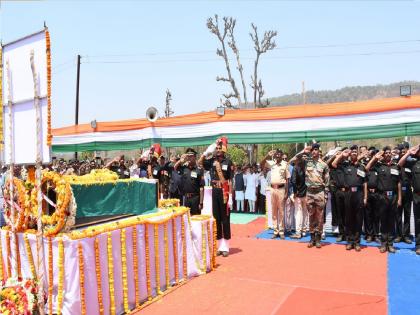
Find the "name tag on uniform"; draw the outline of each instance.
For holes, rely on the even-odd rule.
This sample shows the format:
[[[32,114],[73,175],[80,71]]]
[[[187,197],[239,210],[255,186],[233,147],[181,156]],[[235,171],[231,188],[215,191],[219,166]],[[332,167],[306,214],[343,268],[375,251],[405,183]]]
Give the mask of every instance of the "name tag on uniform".
[[[393,195],[393,191],[386,191],[386,195],[389,197],[392,197]]]
[[[358,191],[358,187],[351,187],[351,192],[357,192]]]
[[[406,171],[404,172],[411,173],[411,169],[407,168],[403,169]]]
[[[407,187],[402,187],[402,191],[407,191]]]
[[[228,169],[228,165],[224,164],[226,165],[222,165],[222,170],[227,171]]]
[[[365,172],[361,170],[358,169],[357,171],[357,175],[363,178],[366,176]]]
[[[197,178],[197,173],[195,172],[191,172],[191,177],[193,178]]]
[[[395,169],[391,169],[390,171],[392,175],[394,175],[398,176],[399,175],[399,171]]]
[[[155,169],[153,172],[153,175],[157,175],[158,173],[159,172]]]

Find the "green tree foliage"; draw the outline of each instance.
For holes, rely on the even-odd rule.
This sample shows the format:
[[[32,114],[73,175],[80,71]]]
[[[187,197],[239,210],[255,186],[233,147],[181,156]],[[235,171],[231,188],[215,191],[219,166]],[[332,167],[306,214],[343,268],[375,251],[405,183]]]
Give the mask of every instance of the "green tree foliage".
[[[235,165],[244,165],[248,163],[248,157],[246,151],[242,148],[238,146],[229,146],[227,150],[227,154],[231,160],[232,160]]]

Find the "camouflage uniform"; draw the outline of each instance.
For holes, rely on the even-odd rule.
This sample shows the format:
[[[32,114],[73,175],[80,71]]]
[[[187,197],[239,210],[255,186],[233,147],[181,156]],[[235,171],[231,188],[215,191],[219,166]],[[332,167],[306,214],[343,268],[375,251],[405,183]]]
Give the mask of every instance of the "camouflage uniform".
[[[311,242],[320,239],[323,229],[324,218],[323,217],[323,213],[326,203],[326,196],[329,183],[329,169],[326,163],[320,159],[316,160],[310,158],[306,161],[305,180],[307,187],[307,192],[306,196],[307,200],[307,207],[309,215],[309,225],[311,236]]]

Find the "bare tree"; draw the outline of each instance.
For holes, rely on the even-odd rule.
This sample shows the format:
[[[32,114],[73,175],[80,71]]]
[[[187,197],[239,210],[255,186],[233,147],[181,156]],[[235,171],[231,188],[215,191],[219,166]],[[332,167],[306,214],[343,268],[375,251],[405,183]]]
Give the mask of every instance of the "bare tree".
[[[166,91],[166,98],[165,113],[165,117],[170,117],[175,112],[171,109],[170,104],[171,99],[172,101],[172,96],[170,91],[168,88]]]
[[[222,32],[219,26],[218,14],[215,14],[214,19],[210,17],[207,21],[207,27],[219,40],[221,45],[221,49],[218,48],[216,52],[218,56],[222,57],[224,59],[227,72],[227,77],[221,77],[217,76],[215,80],[220,81],[229,82],[232,88],[233,92],[229,94],[222,94],[226,99],[225,106],[231,103],[230,99],[235,97],[240,105],[241,103],[241,98],[234,79],[231,73],[228,57],[226,49],[226,44],[225,42],[229,29],[231,29],[234,22],[233,18],[223,17],[223,21],[224,23]]]
[[[258,107],[257,106],[257,94],[259,94],[258,100],[258,104],[261,105],[261,99],[264,92],[261,81],[262,80],[258,81],[258,65],[260,56],[270,50],[274,49],[277,46],[273,38],[277,35],[277,31],[265,31],[263,38],[260,42],[258,35],[257,27],[252,23],[251,25],[254,32],[249,34],[254,43],[254,48],[256,52],[256,58],[254,64],[254,75],[250,77],[252,81],[251,86],[254,91],[254,108]]]
[[[240,61],[239,49],[237,47],[234,35],[234,30],[236,23],[236,19],[233,19],[232,23],[228,29],[228,33],[229,39],[228,44],[234,53],[236,57],[237,65],[237,70],[239,71],[241,79],[243,90],[243,95],[245,104],[245,108],[247,108],[248,104],[246,90],[246,86],[243,73],[243,67]]]

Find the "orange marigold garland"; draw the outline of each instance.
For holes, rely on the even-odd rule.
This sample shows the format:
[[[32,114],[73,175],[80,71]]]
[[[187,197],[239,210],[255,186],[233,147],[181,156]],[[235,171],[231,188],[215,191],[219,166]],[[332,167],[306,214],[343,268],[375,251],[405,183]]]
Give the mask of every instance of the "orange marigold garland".
[[[164,249],[165,261],[165,272],[166,284],[166,288],[167,290],[170,286],[170,281],[169,262],[169,253],[168,234],[168,225],[167,221],[164,225],[164,245],[165,251]]]
[[[53,252],[52,241],[52,237],[48,237],[48,304],[49,314],[53,314],[53,264]]]
[[[9,231],[6,231],[6,252],[7,258],[6,256],[7,273],[7,277],[10,278],[12,277],[11,258],[11,251],[10,236]]]
[[[84,270],[84,266],[83,247],[82,245],[79,241],[78,245],[79,265],[79,274],[80,290],[81,310],[81,314],[84,315],[86,314],[86,309],[85,292],[85,288],[84,284],[85,284]]]
[[[159,246],[159,238],[158,227],[160,227],[156,224],[154,224],[154,242],[155,262],[155,267],[156,287],[156,293],[159,295],[163,294],[162,293],[160,286],[160,275]]]
[[[126,246],[126,229],[122,229],[120,233],[121,251],[122,276],[123,288],[123,301],[124,309],[125,313],[128,313],[130,309],[129,310],[128,297],[128,286],[127,271],[127,267]]]
[[[107,245],[108,265],[109,279],[110,307],[110,311],[111,315],[115,315],[116,313],[115,299],[114,290],[115,292],[114,285],[114,267],[113,263],[112,246],[112,236],[111,232],[108,232],[107,236]]]
[[[146,267],[146,273],[147,289],[148,301],[152,300],[151,280],[150,263],[150,254],[149,243],[148,228],[148,224],[144,224],[145,228],[145,247]]]
[[[205,221],[202,221],[201,225],[202,231],[202,265],[201,269],[203,273],[206,273],[207,267],[207,251],[206,236]]]
[[[172,229],[173,247],[173,251],[175,275],[175,283],[178,283],[179,281],[179,271],[178,252],[177,240],[176,229],[176,217],[172,218]]]
[[[138,263],[137,242],[137,229],[135,225],[132,229],[132,237],[133,257],[133,266],[134,272],[135,292],[135,306],[137,307],[140,303],[139,281],[138,278]]]
[[[216,268],[216,259],[217,237],[217,232],[216,221],[217,220],[213,219],[213,269]]]
[[[52,137],[51,128],[51,83],[52,79],[51,72],[52,74],[51,59],[51,46],[50,35],[48,30],[47,28],[45,32],[46,42],[46,46],[47,68],[47,146],[51,146]]]
[[[58,257],[58,264],[59,272],[58,287],[57,304],[58,302],[57,309],[57,315],[61,315],[62,311],[63,300],[64,288],[64,246],[63,239],[59,237],[58,244],[58,248],[59,252]]]
[[[183,255],[183,279],[185,282],[188,278],[187,271],[187,251],[186,240],[185,225],[185,221],[183,216],[181,216],[181,229],[182,237]]]
[[[101,276],[101,270],[99,256],[99,242],[98,238],[95,238],[94,244],[95,254],[95,264],[96,274],[97,284],[98,296],[99,314],[102,315],[104,314],[104,310],[102,293]]]
[[[15,210],[15,217],[12,217],[11,204],[9,204],[14,202],[14,200],[10,200],[10,179],[8,179],[4,187],[4,200],[5,198],[4,207],[4,217],[7,224],[9,226],[17,232],[22,232],[27,228],[26,224],[27,218],[27,213],[26,209],[28,205],[28,198],[25,186],[22,180],[21,180],[13,176],[13,186],[14,194],[16,194],[18,199],[16,204],[19,208],[16,207],[16,205],[14,206]]]
[[[21,264],[20,251],[18,238],[18,234],[16,232],[14,235],[15,242],[16,254],[15,252],[17,259],[17,272],[18,278],[22,278],[21,269]]]
[[[210,262],[209,260],[210,270],[213,270],[213,263],[212,246],[211,238],[210,223],[210,219],[206,222],[207,230],[207,236],[208,238],[207,243],[208,241],[209,254]],[[206,260],[206,264],[207,266],[207,262]]]
[[[37,278],[37,276],[32,251],[29,240],[26,233],[25,233],[23,237],[24,237],[25,246],[27,254],[28,259],[30,266],[32,277],[35,281]]]

